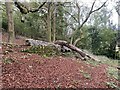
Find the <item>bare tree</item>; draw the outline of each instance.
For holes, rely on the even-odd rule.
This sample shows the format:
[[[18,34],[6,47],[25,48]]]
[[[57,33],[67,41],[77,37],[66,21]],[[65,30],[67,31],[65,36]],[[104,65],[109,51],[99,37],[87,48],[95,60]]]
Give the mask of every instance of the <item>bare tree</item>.
[[[104,4],[100,5],[97,9],[94,9],[95,5],[95,4],[97,0],[93,0],[95,1],[93,2],[91,7],[86,16],[81,13],[85,13],[83,11],[85,10],[82,10],[82,7],[85,5],[80,5],[79,3],[81,2],[76,1],[74,5],[72,6],[68,6],[76,9],[74,10],[77,11],[77,15],[73,15],[75,14],[69,11],[65,10],[65,14],[66,12],[72,19],[75,23],[77,23],[75,27],[72,26],[74,25],[69,25],[69,26],[73,31],[72,35],[70,37],[71,41],[70,39],[71,44],[72,44],[76,45],[83,37],[82,33],[83,35],[83,31],[81,29],[88,20],[90,18],[91,14],[99,10],[103,7],[104,7],[108,0],[107,0],[104,2],[102,3]],[[76,40],[74,40],[74,37],[79,31],[80,35]],[[85,16],[85,20],[84,17],[84,15]]]
[[[91,14],[99,10],[103,7],[104,7],[108,0],[105,1],[101,6],[94,10],[93,9],[95,5],[96,0],[93,1],[95,2],[93,2],[89,12],[85,19],[81,24],[82,25],[79,25],[77,29],[72,33],[71,38],[72,40],[75,34],[76,36],[76,34],[80,29],[81,31],[81,29],[83,26],[88,20]],[[78,38],[74,43],[75,44],[80,40],[82,39]],[[76,4],[78,8],[79,9],[80,9],[78,4]],[[79,21],[79,23],[80,23],[80,22]]]

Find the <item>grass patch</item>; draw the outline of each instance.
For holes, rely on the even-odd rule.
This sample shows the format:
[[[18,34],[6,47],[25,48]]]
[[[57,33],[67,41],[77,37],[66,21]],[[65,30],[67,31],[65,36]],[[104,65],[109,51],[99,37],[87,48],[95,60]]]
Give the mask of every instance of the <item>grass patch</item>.
[[[91,79],[91,75],[87,73],[83,73],[83,76],[87,79]]]
[[[111,59],[105,56],[98,55],[94,55],[90,53],[87,54],[89,54],[97,60],[99,61],[87,60],[87,63],[94,65],[97,65],[101,63],[102,64],[106,64],[112,66],[110,65],[118,66],[118,63],[120,66],[120,60]]]
[[[89,73],[82,71],[84,70],[79,70],[81,74],[82,73],[85,78],[87,79],[91,79],[91,75]]]
[[[118,90],[120,90],[120,86],[119,88],[114,82],[106,82],[106,85],[111,88]]]
[[[100,62],[92,60],[88,60],[84,62],[93,66],[101,65],[100,64]]]
[[[68,57],[72,57],[75,55],[71,52],[62,52],[57,48],[53,46],[32,46],[28,49],[24,49],[20,51],[22,52],[33,53],[40,55],[45,58],[53,56],[61,56]]]
[[[33,53],[41,55],[44,57],[48,57],[58,55],[61,53],[57,50],[58,49],[52,46],[33,46],[28,49],[22,50],[20,51],[22,52]]]
[[[108,67],[107,72],[109,77],[112,77],[118,80],[120,79],[119,75],[118,74],[118,70],[116,68],[112,67]]]
[[[4,58],[3,61],[3,63],[7,64],[11,64],[16,61],[10,58]]]
[[[113,60],[111,59],[107,60],[103,59],[102,61],[101,59],[101,63],[105,64],[110,65],[118,66],[119,62],[119,60]]]

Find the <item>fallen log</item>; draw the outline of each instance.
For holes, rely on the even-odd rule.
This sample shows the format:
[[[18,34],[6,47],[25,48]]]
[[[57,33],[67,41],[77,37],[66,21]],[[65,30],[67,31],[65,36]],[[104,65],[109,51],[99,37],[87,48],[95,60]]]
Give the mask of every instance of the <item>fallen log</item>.
[[[30,39],[26,39],[25,42],[26,40],[25,45],[32,46],[53,46],[59,50],[59,51],[66,52],[70,52],[71,51],[68,47],[59,45],[51,42],[42,41],[38,40]]]
[[[120,70],[120,66],[114,66],[119,70]]]
[[[53,46],[62,52],[70,52],[71,50],[76,52],[80,55],[79,58],[83,60],[87,60],[85,59],[89,58],[93,60],[95,60],[95,59],[88,54],[87,54],[80,49],[75,46],[71,44],[67,43],[67,41],[59,40],[58,40],[53,43],[43,41],[31,39],[26,39],[26,45],[33,46]],[[97,61],[98,60],[96,60],[96,61]]]
[[[86,60],[86,56],[87,57],[90,59],[97,61],[97,60],[92,57],[84,52],[80,49],[73,45],[66,42],[67,41],[60,40],[58,40],[53,43],[63,46],[65,46],[76,52],[80,54],[80,58]]]
[[[43,41],[31,39],[26,39],[25,42],[26,45],[31,46],[40,46],[38,45],[44,46],[53,45],[53,43],[51,43]]]

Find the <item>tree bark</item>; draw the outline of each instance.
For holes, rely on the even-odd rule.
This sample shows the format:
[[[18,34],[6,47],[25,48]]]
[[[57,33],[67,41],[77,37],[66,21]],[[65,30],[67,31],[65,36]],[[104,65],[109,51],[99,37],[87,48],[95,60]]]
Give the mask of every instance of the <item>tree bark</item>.
[[[54,4],[54,9],[55,7],[53,14],[54,14],[53,17],[53,42],[55,42],[56,38],[56,6]]]
[[[6,1],[5,3],[6,7],[6,10],[8,22],[8,31],[9,35],[8,39],[8,43],[13,44],[14,43],[15,35],[14,30],[14,26],[13,13],[12,6],[12,2],[8,1],[10,2]]]
[[[120,2],[119,0],[118,7],[118,34],[117,39],[118,37],[117,43],[119,56],[120,59]],[[120,70],[120,67],[119,68]]]
[[[14,3],[18,9],[19,9],[22,14],[26,14],[30,12],[32,13],[37,12],[47,3],[45,2],[43,2],[40,6],[36,8],[32,8],[22,3],[17,0],[15,0]],[[25,1],[25,3],[26,3],[26,2]]]
[[[81,39],[82,38],[77,38],[74,43],[73,45],[76,46],[76,45]]]
[[[73,42],[73,37],[71,37],[70,40],[70,44],[74,43]]]
[[[80,49],[73,45],[66,42],[67,41],[58,40],[54,43],[56,44],[67,47],[72,50],[80,54],[81,57],[79,57],[83,60],[86,60],[86,56],[87,57],[91,59],[96,61],[96,59],[95,59],[89,55],[84,52]]]
[[[48,41],[51,42],[51,3],[48,2],[48,10],[47,19],[47,23],[48,33],[47,31],[48,37]]]

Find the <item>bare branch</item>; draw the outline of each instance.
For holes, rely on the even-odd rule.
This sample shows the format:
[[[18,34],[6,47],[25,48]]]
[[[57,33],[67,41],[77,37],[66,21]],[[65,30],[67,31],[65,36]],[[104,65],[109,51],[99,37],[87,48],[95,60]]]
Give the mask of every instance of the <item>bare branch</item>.
[[[44,2],[44,3],[39,6],[39,7],[35,9],[32,9],[29,11],[33,13],[34,12],[40,11],[38,10],[44,6],[46,2]]]
[[[35,12],[39,11],[39,9],[40,9],[44,6],[46,2],[45,2],[42,4],[37,8],[33,9],[29,9],[24,5],[16,0],[14,1],[16,2],[14,2],[16,6],[20,11],[22,14],[26,14],[30,12],[34,13]]]
[[[63,10],[70,15],[77,23],[78,21],[69,11]]]
[[[108,0],[105,0],[107,1],[103,3],[100,7],[96,9],[91,12],[92,13],[99,10],[103,7],[104,7]]]
[[[116,9],[116,11],[120,17],[120,14],[119,9]]]
[[[16,7],[19,9],[22,14],[26,14],[30,12],[29,11],[27,7],[21,3],[16,1],[16,0],[14,1],[16,2],[14,2]]]
[[[117,4],[115,8],[117,13],[118,13],[119,17],[120,15],[120,1],[115,3]]]
[[[106,2],[105,2],[98,8],[94,10],[93,9],[93,8],[95,4],[96,0],[94,0],[94,1],[88,14],[86,18],[83,22],[74,32],[71,36],[72,37],[76,34],[78,30],[80,30],[87,21],[92,13],[98,11],[99,10],[105,5],[108,0],[106,0]]]
[[[92,13],[93,8],[95,4],[96,0],[94,0],[94,1],[91,8],[89,13]]]

